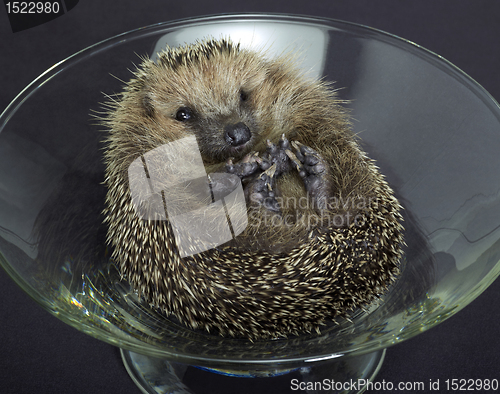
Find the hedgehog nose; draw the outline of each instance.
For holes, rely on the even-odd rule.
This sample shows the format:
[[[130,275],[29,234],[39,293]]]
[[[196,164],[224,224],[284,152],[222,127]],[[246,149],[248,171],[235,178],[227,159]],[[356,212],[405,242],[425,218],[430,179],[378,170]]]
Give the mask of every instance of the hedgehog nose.
[[[236,147],[244,144],[250,140],[251,136],[251,132],[249,128],[242,122],[238,122],[238,123],[231,125],[226,126],[224,130],[225,132],[225,140],[231,145]]]

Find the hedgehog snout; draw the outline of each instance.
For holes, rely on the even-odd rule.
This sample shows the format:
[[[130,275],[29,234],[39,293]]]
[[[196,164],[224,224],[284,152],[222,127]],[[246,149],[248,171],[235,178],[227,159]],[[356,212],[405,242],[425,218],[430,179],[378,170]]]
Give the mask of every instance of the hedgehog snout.
[[[234,147],[237,147],[243,145],[248,142],[251,138],[252,134],[250,130],[246,124],[242,122],[238,122],[238,123],[225,126],[224,131],[224,138],[227,143]]]

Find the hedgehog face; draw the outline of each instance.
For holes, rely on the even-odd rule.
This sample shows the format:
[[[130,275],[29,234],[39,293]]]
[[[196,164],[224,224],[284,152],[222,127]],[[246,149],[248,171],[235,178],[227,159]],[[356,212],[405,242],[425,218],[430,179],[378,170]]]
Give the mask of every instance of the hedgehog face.
[[[219,95],[217,99],[213,97],[208,97],[203,102],[187,97],[182,97],[182,104],[169,114],[177,124],[196,136],[202,156],[207,160],[220,162],[232,157],[238,158],[249,152],[260,138],[262,127],[260,120],[255,111],[248,93],[241,88],[238,83],[233,83],[233,88],[223,95]],[[209,86],[200,86],[197,90],[199,94],[209,96],[213,93]],[[222,82],[214,80],[215,85]]]
[[[238,159],[257,147],[264,138],[269,138],[268,127],[277,123],[268,117],[272,114],[269,99],[263,101],[262,96],[269,97],[270,73],[267,63],[261,58],[251,54],[216,52],[205,58],[173,65],[171,61],[160,58],[158,63],[149,62],[146,75],[155,75],[155,80],[144,79],[144,97],[143,102],[146,112],[162,125],[166,135],[182,137],[190,133],[196,136],[202,156],[208,162],[222,162],[231,157]]]

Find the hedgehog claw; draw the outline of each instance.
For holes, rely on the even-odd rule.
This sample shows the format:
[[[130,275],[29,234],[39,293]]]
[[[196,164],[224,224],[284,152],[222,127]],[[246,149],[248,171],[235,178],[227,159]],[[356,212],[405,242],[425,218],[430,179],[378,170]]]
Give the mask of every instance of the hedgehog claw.
[[[285,150],[289,149],[290,145],[290,144],[284,133],[283,133],[279,142],[279,144],[280,148]]]
[[[326,203],[329,191],[329,185],[327,173],[327,165],[319,154],[313,149],[294,140],[292,144],[296,150],[294,155],[289,155],[290,159],[296,166],[300,177],[303,179],[304,185],[307,191],[314,199],[316,207],[320,209],[328,208]]]
[[[276,163],[274,163],[265,171],[260,175],[261,179],[264,175],[266,176],[270,179],[274,178],[276,174],[276,170],[277,168]]]
[[[300,171],[302,164],[294,153],[290,150],[286,150],[285,152],[287,156],[288,156],[290,160],[295,166],[297,171]]]
[[[225,165],[226,172],[231,173],[233,173],[235,169],[234,170],[234,165],[232,159],[233,158],[229,158],[226,162],[226,167]]]
[[[258,152],[253,151],[249,153],[240,161],[243,163],[249,163],[257,159],[255,158],[258,157]]]

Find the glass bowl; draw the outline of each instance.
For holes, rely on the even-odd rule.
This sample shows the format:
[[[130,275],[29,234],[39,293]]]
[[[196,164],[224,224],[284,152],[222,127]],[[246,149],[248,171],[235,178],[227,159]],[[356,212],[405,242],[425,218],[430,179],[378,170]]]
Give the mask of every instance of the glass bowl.
[[[315,392],[307,383],[333,379],[337,382],[358,382],[350,386],[332,386],[325,392],[354,392],[363,390],[379,369],[387,347],[413,337],[455,314],[479,295],[500,274],[500,195],[498,177],[500,170],[500,109],[492,97],[471,78],[442,58],[414,44],[381,31],[345,22],[308,17],[276,15],[223,15],[159,24],[125,33],[92,46],[53,66],[23,90],[0,116],[0,233],[0,262],[4,269],[27,293],[51,313],[77,329],[120,348],[129,373],[143,392],[195,392],[188,381],[186,372],[192,365],[229,378],[270,377],[274,380],[287,373],[305,392]],[[161,48],[189,43],[207,37],[229,37],[245,46],[270,47],[268,55],[299,49],[303,68],[312,76],[335,82],[341,97],[349,101],[354,127],[370,157],[374,158],[404,207],[406,244],[402,275],[388,293],[349,319],[330,324],[317,335],[307,335],[267,341],[250,341],[217,336],[190,330],[150,308],[121,278],[104,243],[105,233],[100,214],[104,204],[102,145],[106,133],[90,115],[100,111],[104,96],[120,92],[140,54],[154,57]],[[68,256],[61,264],[35,240],[34,233],[41,220],[54,225],[43,235],[44,243]],[[73,220],[60,221],[69,214]]]

